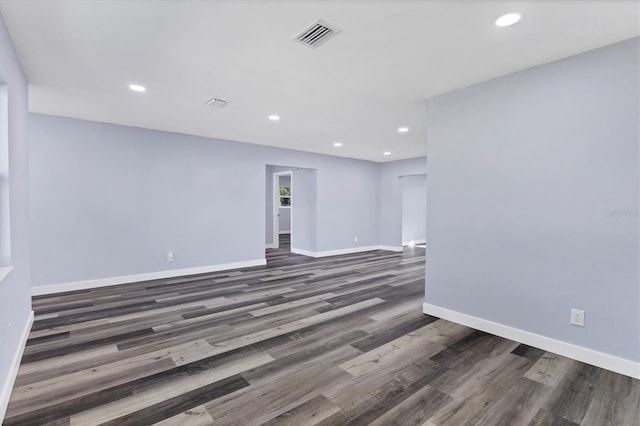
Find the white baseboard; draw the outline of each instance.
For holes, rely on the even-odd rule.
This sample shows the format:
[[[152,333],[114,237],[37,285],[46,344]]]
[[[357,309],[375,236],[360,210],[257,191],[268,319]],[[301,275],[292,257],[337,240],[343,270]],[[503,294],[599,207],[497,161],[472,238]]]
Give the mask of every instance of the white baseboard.
[[[279,231],[279,234],[290,234],[290,231],[288,230],[284,231]]]
[[[32,287],[31,292],[32,296],[36,296],[63,292],[95,288],[130,283],[135,282],[161,279],[220,271],[266,265],[266,259],[258,259],[254,260],[198,267],[179,269],[161,271],[124,276],[111,277],[82,281]]]
[[[426,244],[426,239],[416,239],[418,240],[413,240],[413,244],[415,245],[422,244]],[[410,245],[411,241],[407,241],[402,243],[403,246],[407,246]]]
[[[0,283],[8,276],[13,269],[13,266],[8,266],[4,267],[0,267]]]
[[[551,352],[625,375],[633,378],[640,379],[640,363],[618,357],[569,343],[508,326],[427,303],[423,303],[423,313],[461,324],[466,326]]]
[[[357,253],[362,252],[378,250],[382,250],[398,252],[402,252],[402,247],[397,247],[374,245],[376,246],[370,246],[354,247],[350,248],[315,252],[310,251],[301,249],[291,248],[291,252],[294,253],[316,258],[326,257],[333,256]]]
[[[379,245],[381,246],[377,246],[377,249],[382,250],[397,252],[401,252],[403,251],[403,247],[399,246],[400,247],[389,246],[383,245]]]
[[[22,335],[19,345],[14,355],[7,380],[0,391],[0,423],[3,422],[18,372],[18,371],[28,338],[34,319],[34,311],[30,311],[28,320],[24,329]]]
[[[293,248],[293,247],[290,249],[291,253],[298,254],[311,257],[318,257],[316,252],[313,252],[301,249]]]

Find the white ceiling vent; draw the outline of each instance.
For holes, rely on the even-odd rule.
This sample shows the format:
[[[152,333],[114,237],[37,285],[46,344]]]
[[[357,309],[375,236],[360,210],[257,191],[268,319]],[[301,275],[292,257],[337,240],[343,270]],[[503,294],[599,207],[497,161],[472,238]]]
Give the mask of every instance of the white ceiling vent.
[[[216,107],[220,108],[226,106],[229,102],[229,101],[213,97],[204,101],[204,104],[212,107]]]
[[[342,31],[323,21],[318,20],[295,36],[292,40],[313,48],[317,48]]]

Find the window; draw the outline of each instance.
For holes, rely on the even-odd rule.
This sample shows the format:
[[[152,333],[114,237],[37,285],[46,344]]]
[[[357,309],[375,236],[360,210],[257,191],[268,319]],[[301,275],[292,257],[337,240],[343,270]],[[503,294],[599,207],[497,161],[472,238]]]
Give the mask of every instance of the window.
[[[280,186],[279,188],[280,202],[280,207],[291,207],[291,191],[290,187],[284,186]]]

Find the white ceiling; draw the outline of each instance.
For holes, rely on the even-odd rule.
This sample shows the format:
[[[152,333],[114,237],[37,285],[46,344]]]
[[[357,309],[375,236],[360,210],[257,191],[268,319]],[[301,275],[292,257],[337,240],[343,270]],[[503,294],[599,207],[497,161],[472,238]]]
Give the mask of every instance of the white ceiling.
[[[426,155],[426,99],[431,96],[639,35],[639,1],[309,1],[121,1],[1,0],[0,7],[30,84],[30,111],[275,146],[377,161],[387,161]],[[319,18],[343,30],[316,50],[291,41],[292,37]],[[508,12],[521,12],[524,19],[513,27],[499,28],[493,24],[497,17]],[[203,101],[213,96],[231,101],[220,110],[203,105]],[[131,82],[146,85],[146,94],[132,93],[127,87]],[[397,134],[398,126],[410,126],[410,133]],[[278,123],[267,120],[270,113],[282,116]],[[338,140],[345,144],[339,149],[332,146]],[[394,154],[386,158],[382,154],[386,149]]]

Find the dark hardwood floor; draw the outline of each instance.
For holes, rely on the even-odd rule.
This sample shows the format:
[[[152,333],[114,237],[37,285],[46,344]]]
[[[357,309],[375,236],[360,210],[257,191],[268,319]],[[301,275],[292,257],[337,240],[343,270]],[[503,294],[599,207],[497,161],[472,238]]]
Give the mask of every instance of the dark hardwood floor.
[[[398,253],[380,251],[317,259],[290,254],[285,243],[282,248],[267,251],[268,266],[259,267],[35,297],[33,303],[36,316],[7,413],[5,425],[89,425],[98,424],[121,425],[316,425],[471,425],[640,425],[640,381],[420,313],[424,289],[424,249],[418,247]]]

